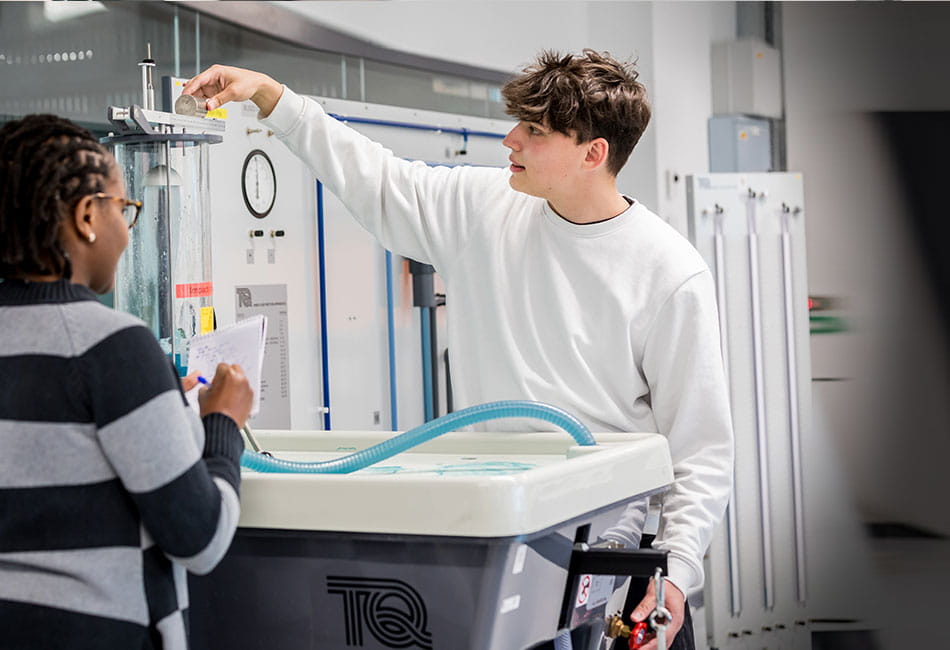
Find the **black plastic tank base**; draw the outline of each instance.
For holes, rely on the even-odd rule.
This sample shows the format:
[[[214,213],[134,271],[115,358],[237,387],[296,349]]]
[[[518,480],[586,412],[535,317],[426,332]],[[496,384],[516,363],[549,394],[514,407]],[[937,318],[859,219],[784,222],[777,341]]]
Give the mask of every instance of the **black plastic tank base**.
[[[213,572],[205,576],[190,576],[190,630],[192,650],[325,650],[406,648],[468,650],[524,650],[551,639],[556,632],[568,578],[575,533],[579,527],[593,524],[598,532],[617,519],[625,505],[617,504],[546,531],[512,538],[478,538],[247,529],[240,528],[227,555]],[[585,623],[575,632],[583,637],[594,636],[580,629],[603,621],[606,601],[584,605]],[[623,579],[612,580],[606,586],[609,592]],[[574,644],[576,650],[590,646]]]

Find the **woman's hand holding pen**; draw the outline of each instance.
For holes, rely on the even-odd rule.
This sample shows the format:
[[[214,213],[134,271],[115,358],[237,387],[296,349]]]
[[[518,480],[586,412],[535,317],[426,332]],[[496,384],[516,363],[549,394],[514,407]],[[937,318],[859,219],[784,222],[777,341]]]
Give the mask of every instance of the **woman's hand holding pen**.
[[[195,376],[193,381],[207,384],[199,390],[198,398],[201,417],[213,413],[221,413],[231,418],[239,428],[244,427],[251,410],[253,392],[240,366],[236,364],[219,363],[213,379],[209,385],[205,382],[200,382],[201,377]]]

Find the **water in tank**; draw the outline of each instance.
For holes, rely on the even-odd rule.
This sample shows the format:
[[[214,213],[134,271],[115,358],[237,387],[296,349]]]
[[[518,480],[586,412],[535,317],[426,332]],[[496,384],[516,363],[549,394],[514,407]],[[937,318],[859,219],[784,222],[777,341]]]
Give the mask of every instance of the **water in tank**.
[[[130,232],[129,246],[118,264],[115,292],[115,308],[141,317],[157,337],[162,349],[173,359],[181,374],[187,366],[187,341],[211,327],[213,322],[212,301],[210,210],[208,198],[208,143],[129,138],[129,142],[113,141],[113,151],[127,186],[127,196],[143,201],[142,211],[137,223]]]

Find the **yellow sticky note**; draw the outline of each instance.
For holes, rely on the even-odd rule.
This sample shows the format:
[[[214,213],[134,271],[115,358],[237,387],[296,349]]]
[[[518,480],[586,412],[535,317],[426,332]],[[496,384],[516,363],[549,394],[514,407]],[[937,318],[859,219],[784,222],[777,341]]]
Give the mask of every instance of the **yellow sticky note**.
[[[214,308],[210,306],[200,308],[200,333],[203,334],[210,332],[214,330]]]

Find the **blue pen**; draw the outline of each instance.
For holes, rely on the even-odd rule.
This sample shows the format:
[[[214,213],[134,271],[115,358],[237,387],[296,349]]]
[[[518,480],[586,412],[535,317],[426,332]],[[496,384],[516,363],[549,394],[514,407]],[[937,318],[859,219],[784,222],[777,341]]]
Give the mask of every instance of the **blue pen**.
[[[197,378],[197,380],[200,384],[205,385],[210,385],[210,383],[207,379],[200,375]]]

